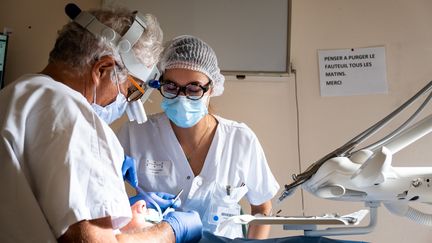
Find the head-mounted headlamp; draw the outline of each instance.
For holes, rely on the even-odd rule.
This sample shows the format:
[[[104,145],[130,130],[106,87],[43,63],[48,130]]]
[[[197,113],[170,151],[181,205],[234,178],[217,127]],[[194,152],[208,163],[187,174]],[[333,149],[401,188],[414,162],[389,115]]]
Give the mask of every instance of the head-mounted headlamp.
[[[65,10],[66,14],[74,21],[90,32],[97,36],[102,36],[118,47],[119,53],[125,67],[131,75],[145,82],[146,89],[144,95],[137,101],[130,102],[127,109],[127,113],[130,121],[136,120],[139,123],[145,122],[147,119],[144,109],[143,103],[147,100],[151,93],[154,89],[148,84],[154,80],[159,80],[160,74],[155,64],[150,68],[147,67],[137,59],[133,51],[133,47],[147,28],[143,17],[139,12],[135,12],[134,21],[126,33],[122,36],[114,30],[100,22],[96,17],[89,13],[81,10],[77,5],[70,3],[66,5]]]

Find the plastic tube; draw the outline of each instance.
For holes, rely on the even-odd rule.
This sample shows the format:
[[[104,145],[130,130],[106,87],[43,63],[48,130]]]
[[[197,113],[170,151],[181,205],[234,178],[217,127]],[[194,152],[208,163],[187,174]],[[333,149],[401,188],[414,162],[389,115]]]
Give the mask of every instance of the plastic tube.
[[[428,226],[432,226],[432,214],[428,214],[411,207],[406,203],[402,203],[396,202],[398,203],[384,203],[384,205],[390,212],[399,216],[403,216],[419,224],[427,225]]]

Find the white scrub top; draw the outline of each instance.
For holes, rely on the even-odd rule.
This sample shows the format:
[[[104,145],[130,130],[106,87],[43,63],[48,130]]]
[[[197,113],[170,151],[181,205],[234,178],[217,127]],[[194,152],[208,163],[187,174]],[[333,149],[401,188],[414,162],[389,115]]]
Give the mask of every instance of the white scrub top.
[[[131,212],[122,177],[121,168],[124,156],[121,146],[112,130],[95,114],[87,100],[80,94],[67,86],[44,75],[25,75],[15,82],[5,87],[0,94],[0,242],[54,242],[73,224],[79,221],[111,216],[114,229],[124,226],[131,219]]]
[[[262,148],[255,134],[247,125],[215,116],[218,121],[217,129],[206,158],[201,172],[196,178],[172,129],[169,120],[163,112],[155,115],[151,115],[146,123],[140,124],[133,122],[127,123],[122,127],[117,135],[125,150],[125,153],[135,158],[138,164],[138,175],[139,185],[146,191],[162,191],[175,194],[181,189],[185,189],[181,197],[183,210],[192,209],[198,211],[203,223],[203,229],[230,238],[243,237],[240,225],[233,225],[227,233],[218,229],[219,223],[231,216],[238,215],[240,211],[239,201],[244,195],[252,205],[259,205],[271,199],[277,193],[279,186],[268,165]],[[230,186],[229,193],[226,186]]]

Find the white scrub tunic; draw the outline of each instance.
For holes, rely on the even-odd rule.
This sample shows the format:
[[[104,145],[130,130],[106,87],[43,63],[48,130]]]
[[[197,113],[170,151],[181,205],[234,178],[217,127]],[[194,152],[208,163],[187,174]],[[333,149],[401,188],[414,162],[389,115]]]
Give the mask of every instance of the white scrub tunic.
[[[131,212],[122,177],[121,168],[124,156],[121,146],[112,130],[93,111],[89,103],[82,95],[67,86],[44,75],[25,75],[15,82],[5,87],[0,93],[0,212],[0,242],[54,242],[73,224],[82,220],[87,220],[111,216],[114,229],[124,226],[131,219]]]
[[[183,210],[192,209],[198,211],[202,219],[203,229],[230,238],[243,237],[241,225],[233,225],[228,232],[222,232],[217,226],[228,217],[240,214],[239,200],[245,195],[251,205],[259,205],[271,199],[277,193],[279,186],[268,165],[262,148],[255,134],[247,125],[215,116],[218,122],[218,126],[200,174],[195,177],[182,149],[171,127],[169,120],[164,113],[149,116],[147,123],[139,124],[133,122],[127,123],[122,127],[117,135],[124,148],[125,153],[133,157],[138,162],[138,178],[140,187],[146,191],[162,191],[175,194],[180,190],[185,189],[181,197]]]

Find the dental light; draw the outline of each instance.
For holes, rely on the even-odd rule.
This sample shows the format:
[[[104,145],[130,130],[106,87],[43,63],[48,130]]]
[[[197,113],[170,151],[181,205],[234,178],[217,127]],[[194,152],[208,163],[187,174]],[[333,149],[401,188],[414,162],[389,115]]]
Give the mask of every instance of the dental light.
[[[118,47],[119,53],[124,65],[130,74],[139,79],[145,82],[146,89],[144,94],[140,99],[129,103],[126,111],[130,121],[136,120],[139,124],[145,122],[147,119],[143,104],[149,97],[154,88],[148,83],[154,83],[154,81],[159,79],[160,74],[155,64],[150,68],[147,67],[137,59],[133,51],[133,47],[139,39],[146,29],[146,25],[144,21],[144,17],[138,12],[135,12],[134,21],[126,33],[122,36],[116,32],[116,31],[97,20],[93,15],[80,9],[77,5],[70,3],[66,5],[65,10],[66,14],[75,22],[92,33],[97,36],[102,36]]]

